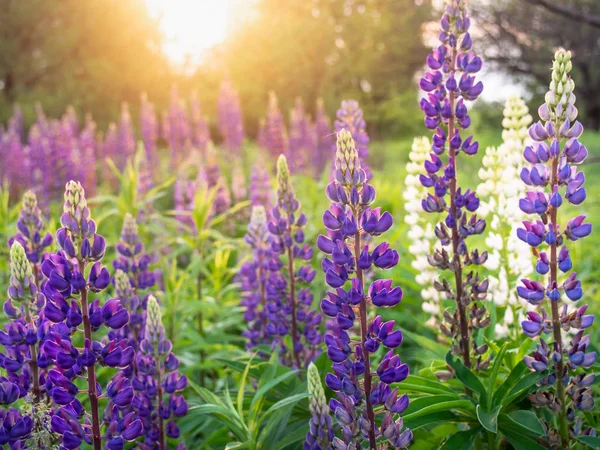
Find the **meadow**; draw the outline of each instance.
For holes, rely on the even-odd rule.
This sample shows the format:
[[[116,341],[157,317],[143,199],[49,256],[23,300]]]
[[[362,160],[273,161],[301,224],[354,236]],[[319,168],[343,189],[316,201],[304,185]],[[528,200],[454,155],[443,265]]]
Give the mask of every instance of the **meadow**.
[[[494,126],[466,107],[479,96],[474,79],[481,63],[473,52],[463,5],[443,13],[441,42],[454,56],[435,49],[420,85],[433,107],[420,103],[426,117],[421,135],[394,140],[369,140],[359,104],[343,99],[335,118],[327,116],[322,103],[304,105],[298,100],[287,121],[273,93],[257,136],[247,136],[243,127],[243,107],[230,80],[222,81],[217,112],[218,134],[211,135],[197,98],[184,98],[174,89],[170,108],[160,117],[145,94],[136,117],[125,104],[118,119],[101,138],[92,120],[69,108],[60,119],[47,118],[39,107],[35,123],[27,129],[18,108],[0,136],[3,180],[0,205],[0,291],[6,292],[0,339],[0,448],[33,448],[345,450],[367,448],[518,450],[600,448],[596,355],[600,333],[592,318],[600,312],[600,258],[592,241],[600,221],[600,133],[577,129],[571,96],[570,53],[560,50],[548,57],[550,91],[559,97],[547,96],[539,130],[537,107],[512,96]],[[569,153],[575,144],[587,147],[587,160],[580,166],[587,182],[583,194],[577,173],[582,153]],[[520,224],[538,213],[543,233]],[[582,224],[567,220],[583,214],[594,232],[576,231]],[[464,75],[457,89],[453,70]],[[539,203],[526,195],[525,180]],[[474,213],[488,222],[467,221]],[[567,309],[552,316],[560,301]],[[469,134],[479,142],[478,149],[470,145]],[[541,302],[551,315],[541,317]],[[440,146],[432,136],[445,134]],[[466,303],[454,300],[461,290]],[[562,148],[553,150],[555,134]]]

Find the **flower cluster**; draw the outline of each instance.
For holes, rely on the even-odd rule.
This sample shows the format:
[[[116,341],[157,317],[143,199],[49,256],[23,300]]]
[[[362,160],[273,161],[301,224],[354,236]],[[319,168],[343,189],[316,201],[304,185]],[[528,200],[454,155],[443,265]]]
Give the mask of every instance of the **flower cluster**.
[[[480,202],[475,192],[458,186],[458,174],[457,157],[461,151],[468,155],[476,154],[479,146],[472,136],[462,138],[460,132],[469,128],[470,118],[465,102],[475,100],[483,90],[483,84],[475,81],[475,74],[481,69],[482,61],[471,49],[472,41],[469,32],[470,20],[467,14],[466,0],[447,0],[445,10],[441,20],[440,46],[427,57],[428,71],[420,81],[420,88],[428,94],[419,103],[425,115],[425,125],[434,132],[432,143],[432,152],[424,164],[426,173],[420,177],[422,185],[432,190],[422,202],[423,210],[429,213],[444,213],[445,219],[436,226],[434,231],[443,248],[435,250],[429,259],[431,265],[441,270],[449,270],[453,273],[454,287],[444,279],[436,283],[436,289],[457,303],[454,312],[446,311],[444,315],[445,322],[440,327],[442,333],[456,342],[452,352],[461,356],[466,367],[471,367],[471,352],[477,359],[475,368],[484,369],[489,366],[489,359],[482,360],[488,346],[477,346],[471,339],[471,332],[489,325],[490,319],[486,315],[486,309],[477,303],[486,297],[488,281],[480,279],[476,272],[464,270],[469,266],[484,264],[487,258],[487,252],[468,251],[466,240],[469,236],[481,234],[485,230],[486,222],[475,214]],[[444,154],[448,155],[445,164],[442,158]]]
[[[329,162],[329,157],[331,150],[335,145],[335,137],[332,131],[331,121],[325,110],[323,99],[319,98],[316,103],[315,126],[315,145],[314,154],[310,156],[314,169],[315,175],[320,176],[326,166]]]
[[[307,372],[308,393],[312,396],[309,399],[309,407],[311,414],[311,418],[309,424],[309,429],[303,446],[303,450],[328,450],[334,437],[332,425],[332,420],[328,408],[327,400],[325,394],[317,367],[312,363],[310,363]]]
[[[226,177],[222,174],[213,148],[209,148],[207,155],[207,161],[199,173],[198,185],[208,189],[214,189],[216,190],[212,206],[212,213],[215,215],[219,215],[228,210],[231,206],[231,195],[228,187]]]
[[[140,118],[140,127],[141,135],[144,145],[146,159],[151,167],[156,167],[159,163],[157,151],[157,142],[159,131],[158,121],[155,110],[154,105],[150,102],[146,93],[142,93],[141,97]]]
[[[281,154],[287,154],[287,148],[288,144],[287,137],[287,133],[283,116],[278,105],[278,99],[274,92],[269,92],[269,98],[268,109],[265,124],[265,129],[264,133],[265,137],[265,148],[274,158]]]
[[[518,200],[525,192],[522,185],[514,181],[518,176],[521,163],[522,150],[528,140],[527,130],[532,120],[525,103],[519,96],[508,98],[504,109],[503,130],[502,134],[503,142],[498,148],[490,147],[486,149],[479,175],[483,182],[477,187],[477,193],[481,199],[480,212],[489,225],[490,231],[485,241],[490,251],[485,267],[498,275],[489,277],[489,287],[488,296],[500,310],[497,310],[496,336],[501,339],[509,335],[520,305],[515,291],[520,277],[527,276],[532,273],[531,251],[528,245],[517,238],[516,231],[524,217],[523,213],[518,207]]]
[[[242,113],[239,97],[230,80],[224,80],[221,85],[217,105],[217,112],[219,129],[224,141],[224,147],[234,155],[240,155],[243,142],[245,137]]]
[[[245,241],[253,251],[251,259],[243,264],[239,272],[243,297],[240,305],[245,308],[244,319],[248,325],[246,330],[243,334],[248,340],[246,348],[250,349],[262,344],[271,345],[273,341],[273,335],[277,333],[277,314],[271,314],[268,293],[271,289],[271,273],[279,268],[274,259],[275,255],[271,247],[273,239],[267,228],[267,218],[265,208],[261,206],[253,206],[248,231],[245,237]],[[274,323],[270,322],[275,319]]]
[[[77,448],[84,442],[101,450],[104,441],[109,448],[120,448],[127,441],[136,439],[142,431],[141,421],[133,418],[133,413],[119,415],[119,408],[127,408],[133,397],[133,390],[128,380],[123,380],[119,372],[107,386],[106,394],[115,410],[105,434],[101,435],[101,420],[99,408],[100,387],[96,378],[96,367],[100,365],[122,369],[131,365],[135,355],[134,350],[124,339],[94,340],[92,334],[104,326],[117,331],[128,323],[129,315],[117,299],[110,299],[102,307],[98,299],[91,301],[89,294],[103,291],[110,282],[110,276],[107,269],[100,264],[106,248],[105,239],[96,232],[96,223],[91,219],[83,188],[79,183],[72,181],[66,184],[64,210],[61,220],[62,227],[56,232],[56,240],[61,250],[48,256],[42,263],[42,271],[47,278],[43,285],[46,302],[43,313],[54,325],[47,327],[41,350],[47,361],[44,365],[53,364],[53,368],[48,371],[45,388],[52,399],[58,406],[51,420],[52,431],[61,436],[62,444],[65,448]],[[89,401],[90,423],[83,405],[77,397],[80,392],[76,383],[78,379],[84,379],[88,382],[85,396]],[[83,347],[77,347],[74,342],[82,326],[83,331]]]
[[[193,92],[191,100],[191,114],[192,136],[192,142],[195,148],[199,150],[201,154],[205,154],[208,147],[208,144],[211,140],[208,118],[203,115],[201,106],[196,92]]]
[[[594,373],[585,373],[596,361],[596,352],[589,351],[590,335],[584,335],[584,330],[593,324],[594,317],[586,314],[587,305],[571,309],[570,302],[578,301],[583,295],[581,284],[574,271],[568,244],[591,234],[591,225],[584,222],[585,216],[579,215],[561,226],[558,213],[564,201],[576,206],[585,201],[584,174],[576,168],[588,156],[587,148],[577,140],[583,132],[583,126],[576,120],[578,112],[575,106],[574,83],[569,74],[572,68],[571,53],[560,48],[554,55],[550,87],[543,104],[538,111],[541,120],[530,126],[529,133],[534,143],[525,147],[523,155],[529,165],[522,170],[521,179],[530,189],[518,203],[524,214],[538,216],[535,221],[523,221],[523,227],[517,230],[517,237],[532,247],[538,259],[535,269],[540,276],[547,275],[545,282],[522,279],[523,285],[518,287],[518,295],[533,305],[538,306],[549,303],[551,310],[550,316],[543,306],[539,312],[530,311],[522,324],[524,333],[532,338],[546,334],[553,336],[551,345],[541,338],[536,352],[524,359],[531,371],[549,373],[541,382],[544,389],[531,396],[534,406],[548,406],[558,416],[558,429],[554,430],[548,425],[547,442],[554,448],[570,448],[571,436],[596,434],[592,427],[582,431],[581,418],[576,418],[575,410],[590,411],[594,404],[591,385],[594,381]],[[568,343],[563,340],[562,331],[577,330]]]
[[[292,172],[297,173],[306,166],[308,162],[307,158],[311,156],[309,152],[314,148],[314,130],[313,125],[306,114],[302,99],[298,97],[295,102],[294,108],[290,111],[289,128],[288,151],[287,158]]]
[[[184,398],[180,393],[187,385],[187,378],[178,372],[179,362],[176,356],[172,352],[172,344],[166,337],[160,307],[155,297],[150,295],[147,301],[146,321],[142,339],[140,345],[140,351],[136,359],[138,371],[133,380],[133,387],[136,392],[133,404],[144,426],[145,438],[144,442],[148,449],[164,450],[168,448],[167,439],[179,439],[180,431],[173,419],[187,414],[188,406]],[[186,448],[180,442],[175,449],[180,450]]]
[[[403,294],[400,287],[392,287],[392,280],[383,279],[372,282],[369,287],[365,286],[364,272],[374,266],[381,269],[389,269],[398,264],[398,253],[384,241],[371,251],[365,243],[365,236],[378,237],[393,226],[390,213],[370,208],[375,199],[375,190],[368,182],[350,131],[343,129],[338,132],[334,179],[326,188],[327,195],[332,204],[322,217],[326,228],[333,233],[334,239],[321,235],[316,244],[327,256],[321,261],[327,283],[332,289],[321,302],[322,312],[335,320],[325,337],[327,351],[334,373],[327,373],[326,385],[337,393],[337,399],[331,399],[330,407],[342,429],[342,439],[335,437],[333,447],[339,450],[362,448],[365,438],[370,449],[377,449],[377,441],[387,441],[393,448],[407,448],[412,440],[412,432],[404,427],[400,414],[409,406],[408,395],[398,395],[398,388],[391,389],[390,385],[405,380],[410,370],[394,351],[402,343],[402,332],[394,329],[394,321],[383,322],[380,315],[369,321],[366,314],[370,302],[377,307],[393,307],[399,304]],[[386,348],[385,354],[376,368],[372,359],[380,347]],[[351,338],[349,331],[355,326],[356,312],[358,312],[359,340]]]
[[[273,201],[272,200],[272,190],[271,179],[268,171],[261,162],[257,162],[253,165],[250,177],[250,184],[249,188],[250,194],[250,199],[253,206],[263,206],[267,212],[271,209]]]
[[[435,223],[428,216],[422,214],[421,199],[427,195],[427,189],[421,183],[419,178],[425,161],[429,156],[431,145],[428,138],[424,137],[414,138],[406,168],[405,189],[403,193],[405,209],[407,213],[404,218],[409,227],[408,235],[410,239],[409,253],[415,258],[410,265],[417,271],[416,280],[421,287],[421,297],[424,301],[422,305],[423,311],[432,317],[427,324],[437,328],[441,317],[441,303],[442,297],[434,285],[438,278],[437,271],[433,270],[429,264],[428,257],[439,244],[434,234]]]
[[[163,114],[162,119],[162,137],[167,141],[170,150],[171,166],[174,169],[178,168],[185,156],[185,151],[191,141],[191,128],[185,101],[179,97],[177,86],[173,86],[168,112]]]
[[[337,119],[334,123],[335,131],[339,133],[343,129],[350,132],[354,140],[363,169],[367,175],[367,179],[371,179],[371,171],[367,164],[367,159],[369,155],[369,144],[370,140],[366,130],[366,123],[363,117],[363,112],[360,108],[358,102],[354,100],[344,100],[341,104],[341,108],[337,110],[336,117]]]
[[[306,215],[300,212],[300,203],[295,194],[285,156],[280,154],[277,164],[277,205],[273,208],[268,228],[273,237],[271,247],[276,256],[277,265],[280,271],[271,276],[271,286],[268,293],[270,312],[281,316],[282,320],[277,325],[277,333],[281,342],[281,349],[284,353],[283,360],[290,366],[304,368],[318,353],[318,346],[323,341],[319,329],[322,317],[316,310],[310,310],[313,298],[309,287],[300,288],[301,284],[308,284],[312,282],[316,274],[309,264],[313,254],[313,248],[306,244],[303,229],[307,223]],[[291,337],[291,350],[287,352],[283,339],[289,333]],[[299,261],[301,266],[297,267]]]

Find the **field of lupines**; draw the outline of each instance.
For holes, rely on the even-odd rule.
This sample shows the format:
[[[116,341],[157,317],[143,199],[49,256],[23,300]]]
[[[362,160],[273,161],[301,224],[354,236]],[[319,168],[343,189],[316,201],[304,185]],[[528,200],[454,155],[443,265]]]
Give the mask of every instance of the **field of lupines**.
[[[535,115],[518,96],[508,99],[498,129],[482,132],[487,148],[471,133],[470,107],[484,89],[476,77],[483,63],[472,48],[468,11],[463,0],[449,0],[440,22],[439,45],[428,57],[421,83],[425,136],[398,142],[370,143],[358,102],[344,100],[333,124],[319,101],[312,119],[299,99],[286,122],[273,92],[256,140],[244,135],[242,108],[232,83],[223,81],[218,102],[219,147],[212,144],[207,119],[195,97],[185,102],[174,89],[170,108],[159,118],[148,98],[143,95],[138,128],[124,104],[120,119],[101,136],[90,116],[81,125],[72,109],[58,120],[46,118],[40,106],[36,123],[26,132],[19,108],[0,135],[0,232],[5,242],[0,260],[4,327],[0,334],[0,447],[19,449],[339,449],[600,449],[596,350],[600,335],[593,318],[598,311],[598,257],[594,250],[592,224],[598,223],[594,136],[586,137],[578,120],[570,51],[560,49],[548,57],[548,93]]]

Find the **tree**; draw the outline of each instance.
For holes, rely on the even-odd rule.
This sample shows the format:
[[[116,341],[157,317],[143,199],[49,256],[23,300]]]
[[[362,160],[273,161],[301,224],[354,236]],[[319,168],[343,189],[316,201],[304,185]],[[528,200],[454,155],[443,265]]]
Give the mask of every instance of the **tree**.
[[[589,127],[600,130],[600,98],[597,94],[600,90],[600,3],[596,0],[563,0],[559,1],[541,0],[484,0],[472,3],[473,19],[478,29],[482,30],[484,41],[479,43],[479,48],[483,49],[486,60],[493,63],[498,68],[537,88],[540,95],[547,90],[548,59],[557,47],[563,47],[572,51],[574,68],[573,77],[576,83],[582,120]]]
[[[21,102],[26,106],[25,113],[31,120],[33,113],[32,103],[40,101],[51,117],[61,115],[68,104],[72,104],[80,114],[90,110],[102,125],[115,117],[121,101],[138,102],[141,90],[155,90],[164,84],[164,98],[169,94],[169,67],[160,47],[161,37],[157,23],[148,13],[144,0],[0,0],[0,20],[2,24],[0,32],[0,120],[5,121],[10,114],[12,103]]]

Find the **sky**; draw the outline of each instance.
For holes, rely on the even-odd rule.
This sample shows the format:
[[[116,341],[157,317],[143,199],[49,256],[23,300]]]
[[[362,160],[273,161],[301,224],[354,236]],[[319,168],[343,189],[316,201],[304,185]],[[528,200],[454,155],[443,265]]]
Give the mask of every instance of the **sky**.
[[[192,66],[202,62],[203,57],[210,48],[224,41],[237,22],[244,14],[244,6],[251,4],[251,0],[146,0],[152,15],[160,18],[162,30],[166,37],[165,52],[175,64],[182,65],[187,62]],[[523,89],[505,76],[499,73],[486,71],[485,66],[479,77],[483,81],[485,88],[481,97],[487,101],[502,101],[515,94],[523,94]]]

